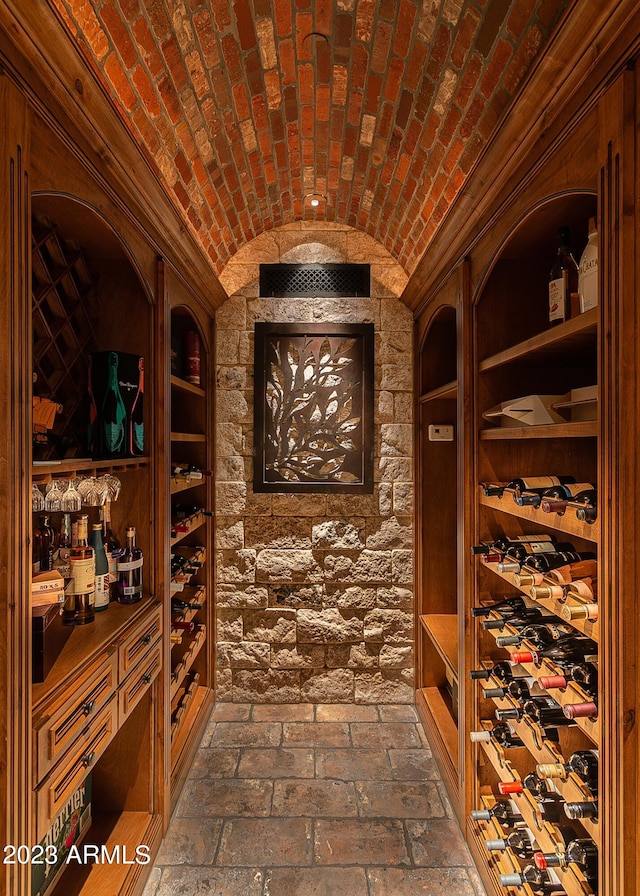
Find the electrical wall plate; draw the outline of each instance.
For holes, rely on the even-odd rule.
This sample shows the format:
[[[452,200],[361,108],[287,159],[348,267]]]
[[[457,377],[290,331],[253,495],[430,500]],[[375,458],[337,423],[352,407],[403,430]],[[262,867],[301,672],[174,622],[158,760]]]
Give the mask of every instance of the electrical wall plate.
[[[428,428],[428,437],[429,441],[453,441],[454,437],[454,429],[453,425],[435,424],[430,424]]]

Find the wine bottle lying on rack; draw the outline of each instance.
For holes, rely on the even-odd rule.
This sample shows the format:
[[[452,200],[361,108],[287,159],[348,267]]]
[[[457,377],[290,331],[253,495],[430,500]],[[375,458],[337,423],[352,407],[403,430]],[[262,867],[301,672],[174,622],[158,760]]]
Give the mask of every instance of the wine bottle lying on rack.
[[[573,476],[544,476],[542,477],[530,477],[513,479],[506,485],[505,490],[512,491],[514,502],[520,506],[529,505],[536,507],[539,505],[542,495],[549,490],[555,487],[576,482]]]
[[[520,703],[529,698],[543,695],[542,691],[537,681],[533,678],[515,678],[503,687],[484,688],[482,692],[485,699],[501,699],[509,695]]]
[[[543,584],[545,578],[551,580],[558,585],[567,585],[578,580],[586,579],[597,580],[597,562],[595,558],[559,566],[545,573],[541,573],[531,569],[522,569],[515,577],[516,584],[520,587]]]
[[[537,621],[554,618],[553,616],[544,614],[542,610],[536,607],[527,607],[521,611],[512,615],[503,616],[501,611],[496,611],[500,614],[499,618],[486,619],[481,622],[482,629],[488,631],[502,631],[508,625],[514,628],[521,629],[534,624]]]
[[[539,680],[540,686],[547,690],[559,689],[563,691],[567,688],[569,681],[575,681],[588,695],[595,696],[598,690],[598,668],[593,662],[579,663],[564,663],[559,663],[561,667],[561,674],[540,676]]]
[[[526,790],[538,798],[545,798],[549,792],[546,781],[538,776],[534,771],[525,776],[522,780],[518,780],[498,783],[498,790],[501,795],[505,796],[522,793]]]
[[[563,885],[551,880],[546,872],[535,867],[535,865],[528,865],[521,872],[507,873],[508,874],[500,873],[499,878],[500,882],[503,887],[514,887],[518,888],[523,887],[528,887],[530,891],[535,896],[547,896],[547,894],[564,894],[565,892]]]
[[[566,763],[551,763],[539,764],[535,769],[540,778],[566,780],[571,773],[576,774],[587,787],[592,794],[596,795],[598,791],[598,777],[599,753],[598,749],[577,751],[570,755]]]
[[[576,551],[573,545],[567,541],[553,546],[553,550],[522,552],[518,555],[505,554],[502,561],[498,563],[498,572],[503,573],[512,572],[520,575],[519,583],[522,583],[522,572],[533,571],[540,573],[547,573],[556,568],[565,566],[571,563],[586,559],[591,559],[596,556],[590,552],[581,553]]]
[[[573,629],[569,626],[559,623],[551,623],[543,624],[529,624],[522,626],[516,634],[500,636],[495,640],[498,647],[518,646],[526,641],[537,647],[549,645],[569,635],[573,635]]]
[[[512,853],[517,857],[521,859],[533,859],[536,849],[533,834],[526,828],[518,828],[513,831],[504,839],[494,839],[485,841],[485,846],[489,852],[501,852],[509,848]]]
[[[580,620],[595,621],[598,619],[599,611],[599,603],[591,602],[576,605],[572,604],[566,604],[561,610],[561,617],[568,621]]]
[[[521,595],[515,595],[509,598],[504,599],[492,604],[474,608],[471,609],[471,615],[476,618],[480,617],[489,616],[491,612],[499,612],[505,618],[522,612],[536,605],[527,601],[525,597]]]
[[[579,718],[586,718],[594,720],[598,717],[598,709],[596,703],[592,701],[586,701],[586,702],[567,704],[563,705],[563,712],[567,719],[572,720]]]
[[[572,820],[591,819],[595,821],[598,817],[598,804],[597,800],[584,800],[586,801],[566,802],[564,806],[565,815]]]
[[[577,636],[558,640],[550,645],[533,650],[511,652],[511,662],[518,664],[525,663],[533,663],[539,667],[544,659],[548,659],[561,666],[566,662],[577,664],[577,663],[588,662],[590,657],[597,657],[598,645],[590,639]]]
[[[565,513],[568,505],[574,502],[593,507],[596,502],[596,490],[594,485],[590,483],[570,483],[562,485],[555,486],[545,491],[541,497],[540,508],[545,513],[555,513],[561,516]]]
[[[596,881],[598,877],[598,852],[596,844],[589,838],[571,840],[566,846],[565,850],[559,850],[553,853],[535,852],[534,857],[534,865],[541,870],[556,867],[565,868],[572,864],[578,866],[585,878],[590,881]]]
[[[472,743],[487,742],[494,742],[504,748],[521,747],[525,745],[523,743],[512,730],[508,724],[503,722],[494,725],[491,730],[485,729],[477,731],[470,731],[469,736]]]
[[[192,464],[180,463],[173,463],[171,469],[171,475],[175,478],[189,481],[190,480],[201,480],[205,477],[212,475],[212,470],[203,470]]]
[[[195,611],[203,609],[203,604],[195,601],[189,601],[172,596],[171,599],[171,608],[172,612],[181,612],[185,610],[191,610]]]
[[[208,510],[196,504],[174,504],[171,513],[173,518],[182,519],[186,519],[198,514],[204,516],[214,516],[214,512],[212,510]]]
[[[494,554],[502,555],[510,548],[525,544],[529,544],[533,543],[555,541],[555,539],[550,533],[541,533],[533,535],[503,536],[488,544],[480,544],[472,547],[471,550],[473,555],[484,555],[485,559],[490,555]]]
[[[530,678],[529,673],[524,669],[518,669],[514,663],[507,661],[496,663],[490,668],[485,668],[477,670],[471,670],[469,674],[472,680],[487,680],[493,676],[503,683],[508,683],[517,678]]]
[[[570,543],[557,543],[553,541],[528,543],[511,547],[504,553],[498,562],[497,568],[498,572],[502,573],[511,572],[515,573],[519,572],[522,566],[536,568],[526,561],[539,556],[548,555],[554,555],[574,549]]]
[[[497,802],[488,809],[476,809],[471,811],[471,819],[478,821],[489,821],[493,818],[504,829],[514,828],[524,822],[523,817],[512,800],[502,800]]]
[[[553,583],[553,582],[534,584],[530,585],[530,592],[531,596],[534,600],[555,599],[563,602],[570,595],[581,598],[588,601],[594,601],[597,591],[597,585],[595,580],[589,579],[583,579],[565,584]]]

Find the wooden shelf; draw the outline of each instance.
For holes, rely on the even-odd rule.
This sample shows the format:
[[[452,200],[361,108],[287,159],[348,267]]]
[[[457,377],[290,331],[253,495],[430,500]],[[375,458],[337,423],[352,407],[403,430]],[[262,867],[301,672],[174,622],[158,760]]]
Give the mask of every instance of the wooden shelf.
[[[170,438],[172,442],[197,443],[206,443],[206,434],[194,433],[171,432]]]
[[[544,331],[516,345],[495,354],[479,362],[478,370],[482,373],[516,361],[539,362],[545,356],[556,354],[566,354],[574,348],[595,343],[599,313],[598,309],[594,308],[575,318]]]
[[[452,399],[456,398],[458,388],[456,380],[442,385],[420,395],[419,400],[420,404],[439,399]]]
[[[170,547],[172,548],[193,532],[205,525],[207,517],[199,513],[186,519],[185,522],[188,522],[190,528],[185,532],[178,533],[176,537],[170,539]]]
[[[177,480],[173,477],[171,477],[170,492],[172,495],[203,485],[204,480],[190,480],[186,481],[182,480]]]
[[[205,627],[201,627],[196,631],[188,648],[183,656],[173,669],[171,674],[170,695],[170,700],[173,701],[184,682],[206,640],[207,635]]]
[[[538,509],[530,506],[520,506],[515,503],[508,494],[500,498],[493,496],[486,496],[480,491],[480,501],[481,505],[535,524],[542,531],[550,529],[597,543],[600,536],[600,527],[598,519],[592,524],[578,520],[573,514],[565,513],[562,517],[554,513],[545,513]]]
[[[32,466],[32,477],[34,482],[40,482],[49,478],[75,473],[84,475],[88,473],[93,474],[114,473],[123,472],[129,469],[137,469],[149,465],[151,457],[145,456],[136,458],[94,460],[90,458],[70,458],[57,461],[34,462]]]
[[[459,760],[458,753],[458,729],[452,715],[450,702],[440,688],[435,687],[421,688],[416,693],[416,701],[418,710],[423,714],[426,722],[425,726],[434,755],[438,757],[440,764],[448,774],[447,776],[457,790]]]
[[[458,648],[459,644],[458,633],[458,618],[456,614],[428,614],[420,616],[420,622],[444,662],[457,680],[458,676]]]
[[[197,396],[201,398],[205,398],[206,394],[205,390],[198,386],[192,384],[181,378],[171,374],[170,381],[172,387]]]
[[[513,427],[494,427],[480,430],[480,440],[510,440],[543,439],[590,438],[595,438],[598,434],[598,421],[587,421],[585,422],[571,422],[556,424],[548,424],[535,426]]]

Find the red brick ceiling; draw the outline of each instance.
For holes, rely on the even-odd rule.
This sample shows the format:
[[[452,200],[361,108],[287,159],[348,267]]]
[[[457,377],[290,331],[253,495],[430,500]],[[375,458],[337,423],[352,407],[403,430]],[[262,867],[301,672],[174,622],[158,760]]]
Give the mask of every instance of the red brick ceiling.
[[[135,138],[149,158],[218,273],[240,247],[264,230],[305,218],[340,222],[361,229],[383,244],[410,275],[545,42],[568,0],[205,0],[50,0],[94,66]],[[314,191],[327,197],[316,210],[303,198]]]

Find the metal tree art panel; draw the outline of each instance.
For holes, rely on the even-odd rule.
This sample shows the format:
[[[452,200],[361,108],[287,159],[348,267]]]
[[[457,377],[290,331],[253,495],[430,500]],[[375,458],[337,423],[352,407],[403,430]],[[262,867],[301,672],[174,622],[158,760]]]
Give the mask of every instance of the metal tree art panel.
[[[372,492],[373,325],[257,323],[255,335],[255,452],[254,487],[256,491],[291,492]]]

